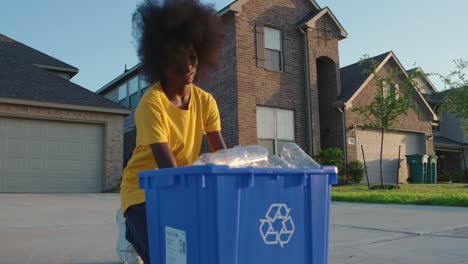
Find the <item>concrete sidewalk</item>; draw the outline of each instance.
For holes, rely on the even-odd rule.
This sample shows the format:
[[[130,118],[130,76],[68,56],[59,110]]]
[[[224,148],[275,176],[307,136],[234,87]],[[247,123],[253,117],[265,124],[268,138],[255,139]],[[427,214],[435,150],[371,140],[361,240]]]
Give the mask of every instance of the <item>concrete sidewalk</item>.
[[[84,264],[115,264],[120,263],[115,251],[117,236],[117,229],[115,221],[115,214],[119,204],[119,197],[114,194],[76,195],[66,195],[0,194],[0,264],[28,263],[41,264],[61,264],[65,263]],[[330,230],[330,264],[353,263],[366,264],[395,263],[428,264],[432,263],[443,264],[468,263],[468,208],[430,207],[418,206],[378,205],[343,203],[332,203],[332,224]]]

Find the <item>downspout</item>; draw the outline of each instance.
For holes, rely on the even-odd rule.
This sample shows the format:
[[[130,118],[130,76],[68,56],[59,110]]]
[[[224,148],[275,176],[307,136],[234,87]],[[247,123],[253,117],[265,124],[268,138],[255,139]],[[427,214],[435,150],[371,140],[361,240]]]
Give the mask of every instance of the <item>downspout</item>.
[[[308,36],[308,31],[303,28],[300,28],[300,32],[304,35],[304,40],[305,62],[305,68],[306,90],[306,105],[307,113],[306,117],[307,121],[307,130],[308,134],[307,139],[307,145],[309,152],[309,156],[313,156],[314,152],[313,147],[313,142],[312,138],[313,134],[312,121],[311,95],[310,88],[311,87],[310,82],[310,76],[309,59]]]
[[[342,125],[343,143],[344,162],[344,171],[346,176],[347,170],[347,151],[346,132],[346,105],[344,102],[343,105],[339,107],[338,108],[338,112],[339,110],[342,114]]]

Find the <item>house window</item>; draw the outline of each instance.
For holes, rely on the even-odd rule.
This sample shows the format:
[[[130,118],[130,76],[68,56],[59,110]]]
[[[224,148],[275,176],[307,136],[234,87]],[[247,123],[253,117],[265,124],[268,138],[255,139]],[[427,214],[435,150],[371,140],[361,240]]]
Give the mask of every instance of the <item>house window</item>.
[[[135,109],[137,106],[139,102],[140,97],[139,92],[139,84],[138,77],[134,77],[134,78],[130,80],[128,84],[129,96],[129,108],[131,109]]]
[[[282,58],[281,41],[281,31],[273,28],[266,27],[264,28],[265,54],[265,68],[278,71],[282,70],[281,64],[282,66],[282,61],[281,56]]]
[[[141,74],[139,77],[139,86],[141,91],[142,91],[150,85]]]
[[[295,133],[294,128],[294,112],[291,110],[287,110],[267,107],[257,106],[257,130],[258,144],[268,149],[270,154],[278,154],[282,149],[285,144],[295,141],[294,136]]]
[[[118,87],[118,100],[119,104],[125,107],[128,107],[128,96],[127,83],[125,83]]]
[[[383,96],[386,97],[390,94],[394,93],[397,99],[399,98],[399,86],[398,84],[388,83],[385,81],[383,81]]]

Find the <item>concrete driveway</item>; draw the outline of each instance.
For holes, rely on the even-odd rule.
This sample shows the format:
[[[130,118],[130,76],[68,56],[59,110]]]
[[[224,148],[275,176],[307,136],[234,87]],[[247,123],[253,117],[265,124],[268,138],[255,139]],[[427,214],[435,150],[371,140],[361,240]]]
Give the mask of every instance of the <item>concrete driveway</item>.
[[[119,204],[119,198],[116,194],[72,195],[0,194],[0,264],[22,263],[47,264],[65,263],[84,264],[113,264],[120,263],[115,251],[117,232],[115,221],[115,214]],[[395,263],[428,264],[433,263],[442,264],[468,263],[468,208],[430,207],[418,206],[378,205],[343,203],[332,203],[332,222],[330,238],[330,264],[353,263],[366,264]]]
[[[62,264],[66,263],[83,264],[113,264],[120,263],[115,250],[117,238],[117,231],[115,216],[116,212],[119,207],[119,197],[114,194],[76,195],[62,195],[0,194],[0,264]]]

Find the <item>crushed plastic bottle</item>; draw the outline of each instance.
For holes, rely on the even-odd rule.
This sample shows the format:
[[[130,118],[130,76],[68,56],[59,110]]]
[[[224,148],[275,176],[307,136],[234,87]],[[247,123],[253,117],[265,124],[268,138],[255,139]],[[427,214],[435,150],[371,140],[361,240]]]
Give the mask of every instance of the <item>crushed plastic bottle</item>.
[[[195,165],[215,164],[216,165],[227,165],[231,167],[252,167],[253,164],[260,164],[268,161],[268,150],[262,146],[254,145],[243,147],[239,146],[234,148],[221,150],[214,153],[210,153],[202,154],[199,158],[194,164]]]
[[[292,167],[297,168],[320,168],[321,166],[314,160],[303,151],[297,144],[293,143],[289,143],[285,145],[284,145],[282,150],[280,153],[280,157],[292,166]]]
[[[268,162],[268,166],[266,167],[273,168],[292,168],[293,166],[283,159],[277,156],[272,155],[274,156],[269,156]]]

